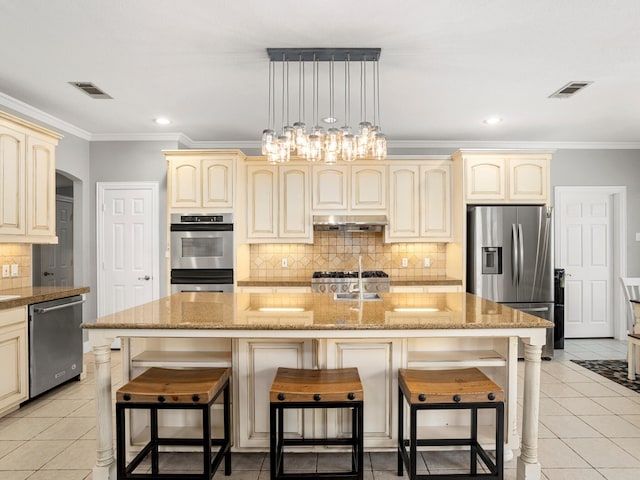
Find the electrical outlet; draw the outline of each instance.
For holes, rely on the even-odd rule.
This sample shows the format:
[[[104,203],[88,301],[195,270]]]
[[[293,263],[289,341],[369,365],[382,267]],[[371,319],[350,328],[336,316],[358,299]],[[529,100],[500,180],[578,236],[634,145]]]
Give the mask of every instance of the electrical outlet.
[[[429,268],[430,266],[430,258],[424,258],[424,266],[425,268]]]
[[[11,276],[13,277],[17,277],[19,274],[19,265],[17,264],[11,264]]]
[[[283,257],[281,260],[281,265],[283,268],[287,268],[288,266],[288,261],[286,257]]]
[[[2,265],[2,277],[5,278],[10,276],[10,266],[8,265]]]
[[[406,258],[402,258],[402,259],[401,263],[403,268],[404,268],[408,267],[408,259]]]

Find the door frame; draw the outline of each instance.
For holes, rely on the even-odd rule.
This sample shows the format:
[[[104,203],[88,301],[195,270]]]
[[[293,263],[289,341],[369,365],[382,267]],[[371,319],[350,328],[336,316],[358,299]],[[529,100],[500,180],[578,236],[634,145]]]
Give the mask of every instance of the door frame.
[[[593,192],[601,194],[609,194],[612,198],[613,211],[611,216],[612,224],[612,300],[612,328],[615,339],[622,340],[627,337],[626,320],[626,307],[624,295],[619,278],[626,276],[627,250],[627,186],[554,186],[554,207],[559,210],[561,194],[566,193],[574,193],[583,194]],[[555,241],[554,255],[556,259],[560,259],[561,233],[559,215],[555,214],[554,219]]]
[[[154,278],[159,280],[159,216],[158,195],[159,187],[157,182],[96,182],[96,243],[97,293],[97,317],[104,316],[104,295],[100,294],[104,291],[105,284],[104,271],[101,267],[101,263],[104,252],[104,213],[103,206],[106,191],[121,190],[150,190],[152,201],[151,210],[152,220],[152,239],[151,243],[152,255],[152,274]],[[153,284],[152,298],[157,299],[159,296],[159,281],[155,281]]]

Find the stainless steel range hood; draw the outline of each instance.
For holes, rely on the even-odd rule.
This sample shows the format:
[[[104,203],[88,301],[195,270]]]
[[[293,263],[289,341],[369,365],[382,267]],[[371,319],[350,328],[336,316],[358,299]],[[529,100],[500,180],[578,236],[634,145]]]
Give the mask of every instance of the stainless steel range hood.
[[[367,232],[381,232],[384,226],[388,225],[388,221],[386,215],[325,215],[319,216],[317,215],[313,217],[313,228],[317,231]]]

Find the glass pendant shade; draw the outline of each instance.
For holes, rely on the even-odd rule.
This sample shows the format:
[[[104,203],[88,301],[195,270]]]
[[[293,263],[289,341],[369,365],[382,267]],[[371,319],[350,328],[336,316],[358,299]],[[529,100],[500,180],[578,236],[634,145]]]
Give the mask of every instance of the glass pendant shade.
[[[317,162],[321,160],[322,156],[322,141],[321,137],[312,133],[309,136],[308,150],[307,159],[312,162]]]
[[[387,150],[387,144],[386,137],[383,133],[379,132],[375,134],[375,139],[374,143],[373,152],[374,157],[378,160],[382,160],[386,158]]]
[[[262,136],[262,154],[267,155],[271,154],[274,150],[275,143],[276,139],[276,134],[274,130],[270,129],[264,129]]]
[[[357,151],[356,146],[356,140],[354,135],[350,133],[343,135],[342,140],[342,159],[346,162],[351,162],[355,160]]]

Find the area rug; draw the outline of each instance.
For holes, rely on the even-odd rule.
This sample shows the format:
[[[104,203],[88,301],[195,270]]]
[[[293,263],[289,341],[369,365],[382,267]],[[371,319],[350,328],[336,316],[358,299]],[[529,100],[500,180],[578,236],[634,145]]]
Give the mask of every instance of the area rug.
[[[628,370],[627,360],[572,360],[573,362],[604,377],[628,388],[640,394],[640,376],[636,374],[636,380],[632,381],[627,378]]]

